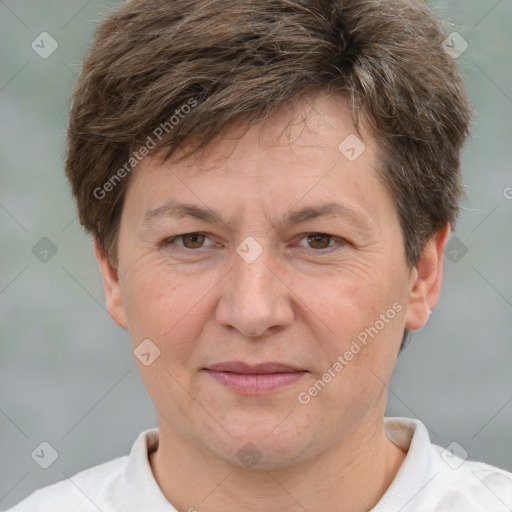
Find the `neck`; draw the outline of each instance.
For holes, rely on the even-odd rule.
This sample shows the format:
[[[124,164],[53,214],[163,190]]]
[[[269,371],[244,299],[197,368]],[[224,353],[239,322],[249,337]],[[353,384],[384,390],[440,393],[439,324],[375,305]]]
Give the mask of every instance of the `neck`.
[[[404,459],[406,454],[385,437],[382,419],[359,426],[335,446],[329,448],[316,458],[300,461],[293,465],[269,470],[245,469],[214,457],[203,447],[199,447],[193,440],[177,432],[167,423],[159,424],[160,440],[158,450],[150,455],[150,462],[155,478],[163,493],[178,511],[186,511],[196,509],[211,512],[228,512],[242,509],[251,512],[274,510],[285,512],[340,510],[355,512],[368,511],[376,505],[395,477]]]

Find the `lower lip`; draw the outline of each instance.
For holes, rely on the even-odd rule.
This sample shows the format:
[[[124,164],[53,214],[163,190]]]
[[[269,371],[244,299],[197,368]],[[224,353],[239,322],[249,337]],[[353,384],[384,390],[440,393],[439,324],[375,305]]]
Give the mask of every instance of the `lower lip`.
[[[241,393],[254,395],[267,393],[281,389],[301,379],[306,372],[305,371],[297,372],[288,372],[265,374],[242,374],[229,372],[206,370],[209,374],[223,385]]]

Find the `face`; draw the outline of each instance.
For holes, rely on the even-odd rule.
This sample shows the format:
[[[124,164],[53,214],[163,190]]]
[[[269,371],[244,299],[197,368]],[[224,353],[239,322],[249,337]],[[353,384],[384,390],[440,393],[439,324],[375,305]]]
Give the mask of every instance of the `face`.
[[[137,362],[143,381],[156,407],[161,431],[184,436],[198,448],[223,460],[241,465],[240,453],[252,449],[263,455],[261,467],[278,467],[315,456],[341,442],[353,431],[383,420],[386,391],[405,328],[420,328],[437,298],[442,247],[434,240],[419,266],[411,270],[406,264],[403,240],[394,200],[377,175],[378,151],[372,139],[363,133],[357,136],[342,100],[317,96],[242,132],[235,125],[225,130],[205,152],[176,163],[175,159],[162,164],[148,157],[137,167],[125,199],[118,241],[118,271],[114,273],[98,249],[110,313],[119,324],[128,329],[136,355],[145,354]]]

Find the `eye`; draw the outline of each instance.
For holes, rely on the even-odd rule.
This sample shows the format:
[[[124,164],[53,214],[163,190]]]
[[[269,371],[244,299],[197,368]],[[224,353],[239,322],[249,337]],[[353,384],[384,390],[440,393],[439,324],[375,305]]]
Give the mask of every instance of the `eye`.
[[[166,247],[172,245],[176,245],[190,250],[197,249],[204,247],[208,247],[214,245],[210,240],[210,243],[205,245],[205,242],[209,239],[207,235],[203,233],[192,232],[194,233],[187,233],[168,238],[163,241],[162,245]],[[314,249],[319,252],[347,242],[344,239],[323,233],[307,233],[300,240],[299,245],[305,245],[302,241],[305,240],[308,248]]]
[[[304,236],[301,240],[306,240],[308,247],[313,249],[320,250],[327,249],[336,245],[334,239],[340,240],[341,242],[345,242],[344,240],[339,238],[332,235],[321,233],[309,233]],[[304,244],[299,243],[300,246]]]
[[[206,234],[200,233],[185,233],[177,236],[166,239],[163,243],[164,246],[168,246],[174,244],[187,249],[195,249],[205,247],[204,243],[207,238]],[[182,243],[174,243],[178,240],[182,240]]]

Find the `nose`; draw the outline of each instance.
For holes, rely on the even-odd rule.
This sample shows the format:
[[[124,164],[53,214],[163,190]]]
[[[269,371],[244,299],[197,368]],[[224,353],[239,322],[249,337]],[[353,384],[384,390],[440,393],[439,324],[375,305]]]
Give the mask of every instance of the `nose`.
[[[243,334],[250,337],[259,337],[270,331],[274,331],[285,328],[293,322],[294,314],[292,301],[293,293],[286,285],[282,278],[284,273],[272,260],[271,250],[267,249],[254,261],[249,262],[234,254],[235,263],[231,270],[223,281],[220,298],[216,312],[216,321],[222,326],[236,329]]]

